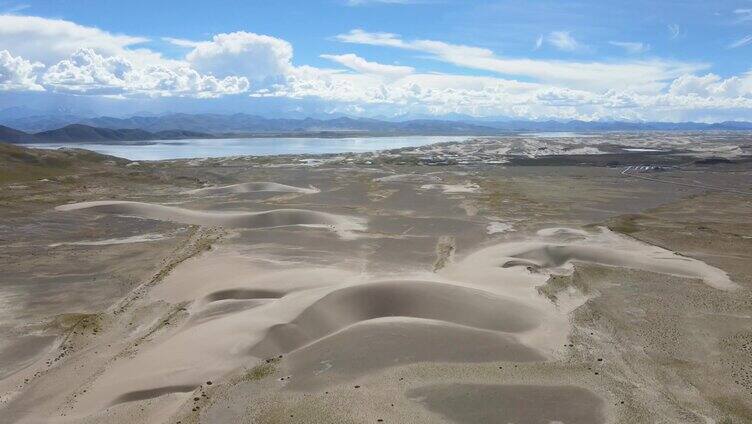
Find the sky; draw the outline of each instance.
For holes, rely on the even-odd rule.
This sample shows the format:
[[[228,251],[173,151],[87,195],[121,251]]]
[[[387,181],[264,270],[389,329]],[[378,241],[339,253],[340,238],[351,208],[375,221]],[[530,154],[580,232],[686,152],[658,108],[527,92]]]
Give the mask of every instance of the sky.
[[[252,113],[268,116],[311,116],[344,115],[392,119],[423,118],[451,118],[545,120],[716,121],[752,119],[752,0],[704,1],[685,0],[579,1],[343,0],[300,1],[126,1],[104,0],[0,1],[0,109],[20,107],[43,111],[66,110],[75,113],[118,115],[179,112]]]

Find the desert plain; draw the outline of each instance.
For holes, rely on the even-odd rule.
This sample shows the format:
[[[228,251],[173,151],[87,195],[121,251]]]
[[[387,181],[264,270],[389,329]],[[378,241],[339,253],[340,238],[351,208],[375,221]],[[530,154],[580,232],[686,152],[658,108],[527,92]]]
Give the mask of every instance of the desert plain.
[[[0,422],[15,423],[616,423],[752,423],[752,135],[745,133],[644,133],[596,134],[562,138],[497,137],[372,153],[307,156],[238,157],[136,162],[77,149],[45,150],[0,145]]]

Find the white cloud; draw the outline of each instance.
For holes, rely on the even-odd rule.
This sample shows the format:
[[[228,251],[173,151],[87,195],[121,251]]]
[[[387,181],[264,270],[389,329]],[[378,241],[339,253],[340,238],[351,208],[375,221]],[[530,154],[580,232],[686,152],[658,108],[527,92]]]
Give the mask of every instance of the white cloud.
[[[169,67],[154,65],[143,69],[139,72],[134,74],[129,80],[129,90],[138,93],[144,93],[151,96],[173,96],[207,98],[211,98],[247,92],[251,84],[246,77],[230,76],[219,78],[212,75],[204,75],[187,66]]]
[[[201,44],[201,42],[194,41],[185,39],[169,37],[162,37],[162,40],[177,46],[189,48],[195,48]]]
[[[562,51],[572,52],[585,49],[586,47],[580,43],[572,36],[570,32],[566,31],[553,31],[548,35],[547,40],[553,46]]]
[[[702,76],[686,75],[680,77],[673,81],[668,91],[669,94],[677,96],[692,96],[710,98],[730,98],[747,97],[752,99],[752,77],[750,74],[740,77],[735,76],[725,79],[711,73]]]
[[[483,48],[446,43],[432,40],[419,40],[405,41],[395,34],[387,33],[373,33],[357,29],[335,37],[340,41],[361,44],[383,46],[415,51],[430,54],[433,58],[459,66],[495,72],[499,74],[531,77],[539,81],[580,89],[603,91],[611,89],[626,89],[642,92],[655,93],[666,87],[667,83],[683,74],[692,73],[708,67],[704,64],[666,61],[655,59],[614,63],[606,62],[585,62],[507,58],[496,56],[493,51]]]
[[[752,20],[752,9],[750,8],[738,8],[740,9],[736,9],[732,12],[738,17],[738,22],[748,21]]]
[[[351,70],[326,69],[293,64],[293,46],[279,38],[247,32],[219,34],[204,42],[170,38],[164,40],[187,49],[185,60],[171,60],[139,46],[143,38],[114,34],[66,21],[27,17],[11,17],[0,15],[0,45],[8,51],[0,51],[0,90],[44,90],[67,93],[124,97],[181,97],[202,98],[245,93],[253,97],[276,97],[307,100],[305,104],[323,104],[328,110],[352,113],[397,115],[405,113],[435,114],[458,113],[479,116],[503,116],[525,119],[680,119],[685,116],[748,116],[752,109],[752,73],[726,77],[701,73],[708,65],[664,60],[570,61],[503,57],[486,48],[428,40],[406,40],[395,34],[354,30],[336,37],[339,41],[401,49],[460,67],[493,73],[497,76],[475,76],[417,72],[411,67],[371,62],[354,54],[321,55]],[[637,46],[618,41],[611,43],[628,51],[638,51]],[[535,44],[542,46],[550,37],[541,36]]]
[[[118,56],[102,56],[90,49],[81,49],[68,58],[50,67],[43,75],[43,81],[46,86],[56,91],[83,94],[162,97],[173,96],[185,96],[202,98],[241,93],[249,89],[248,79],[232,76],[221,79],[213,76],[202,75],[187,66],[168,67],[159,64],[143,66],[136,66],[126,59]]]
[[[406,76],[414,72],[414,68],[406,66],[387,65],[374,62],[370,62],[354,54],[335,55],[323,54],[321,57],[338,63],[362,74],[368,74],[381,76],[389,78],[398,78]]]
[[[692,84],[697,77],[688,75],[678,79],[672,90],[664,93],[646,95],[627,90],[611,90],[601,93],[497,78],[436,74],[412,74],[397,80],[385,81],[373,75],[357,74],[345,74],[305,67],[296,70],[286,83],[255,91],[253,97],[277,97],[297,99],[314,98],[327,103],[332,110],[354,113],[404,114],[413,113],[442,115],[456,113],[478,116],[502,116],[524,119],[644,119],[661,120],[669,116],[682,116],[693,111],[707,110],[720,113],[725,110],[752,110],[752,78],[709,79],[711,88],[699,89],[709,84]]]
[[[226,33],[215,35],[210,41],[191,42],[184,40],[171,39],[174,44],[193,47],[186,57],[187,62],[199,71],[222,77],[234,75],[243,76],[251,80],[260,80],[283,76],[291,70],[293,51],[292,46],[286,41],[275,37],[240,31],[242,32]]]
[[[613,78],[613,71],[624,71],[627,77],[656,83],[649,91],[638,85],[631,89],[629,84],[600,91],[597,85],[586,85],[580,88],[558,78],[533,83],[500,78],[457,75],[411,73],[400,78],[386,79],[374,72],[345,73],[309,67],[294,67],[284,82],[254,91],[253,97],[278,97],[296,99],[318,99],[329,106],[328,110],[348,113],[397,115],[413,113],[438,115],[456,113],[478,116],[502,116],[524,119],[628,119],[635,120],[685,116],[699,111],[710,110],[720,114],[724,111],[752,110],[752,77],[708,78],[707,83],[698,83],[693,71],[701,67],[678,65],[672,69],[662,61],[635,61],[615,65],[589,63],[585,69],[593,73],[593,78]],[[509,65],[489,50],[470,46],[461,46],[429,40],[406,41],[396,35],[387,33],[368,33],[357,30],[337,37],[343,41],[385,46],[431,54],[434,58],[470,67],[485,66],[497,71],[498,60],[504,66]],[[354,55],[330,56],[339,58],[338,62],[349,62],[354,69],[362,59]],[[528,61],[530,68],[550,63],[562,70],[568,62]]]
[[[12,50],[16,54],[35,62],[52,63],[63,60],[81,48],[89,48],[106,55],[116,55],[125,57],[132,61],[145,62],[153,62],[163,60],[159,54],[143,49],[136,49],[135,46],[149,40],[145,38],[123,35],[116,35],[96,28],[83,26],[69,21],[28,16],[0,15],[0,45]]]
[[[43,64],[36,62],[33,63],[19,56],[13,57],[7,49],[0,51],[0,91],[44,91],[43,87],[37,83],[37,70],[43,68]]]
[[[613,41],[609,41],[609,44],[622,48],[628,53],[633,54],[639,54],[644,53],[650,50],[650,45],[645,44],[641,42],[635,42]]]
[[[376,75],[327,72],[314,68],[300,67],[286,82],[267,89],[258,90],[252,95],[260,97],[315,98],[339,104],[356,104],[362,107],[375,107],[382,104],[397,109],[403,108],[431,113],[448,113],[452,112],[478,114],[496,114],[502,111],[511,113],[512,108],[527,101],[526,96],[538,88],[537,84],[525,83],[494,78],[435,74],[411,74],[395,80],[385,80]]]
[[[0,14],[15,14],[19,12],[27,9],[32,7],[28,4],[21,3],[9,6],[6,6],[7,3],[0,3],[0,7],[5,7],[5,9],[0,12]]]
[[[742,47],[748,45],[752,42],[752,35],[750,35],[742,38],[730,44],[729,44],[728,48],[731,49]]]
[[[681,34],[681,27],[677,24],[668,24],[667,27],[671,39],[674,39],[678,38]]]
[[[400,48],[409,48],[409,44],[401,40],[397,34],[385,32],[368,32],[361,29],[354,29],[346,34],[340,34],[334,37],[340,41],[349,43],[360,44],[395,47]]]
[[[535,99],[542,104],[553,106],[581,106],[591,104],[595,104],[595,97],[591,93],[577,90],[572,90],[564,88],[549,88],[541,90],[535,94]]]
[[[29,89],[49,89],[53,91],[80,94],[118,96],[161,96],[214,97],[245,92],[249,89],[249,80],[241,75],[225,72],[215,75],[200,72],[185,61],[165,59],[161,54],[138,46],[149,39],[141,37],[114,34],[92,27],[83,26],[69,21],[29,16],[0,15],[0,44],[13,50],[4,55],[1,73],[4,77],[3,89],[25,86]],[[192,45],[200,63],[211,54],[201,55],[213,46],[223,47],[225,33],[211,42]],[[8,75],[15,75],[14,79],[9,79]],[[46,65],[46,71],[40,71]]]
[[[117,56],[104,57],[89,49],[81,49],[72,54],[69,58],[52,65],[45,73],[43,77],[44,84],[63,91],[85,93],[108,94],[119,94],[125,89],[125,76],[133,71],[133,66],[129,61]]]
[[[539,35],[535,42],[534,50],[539,50],[542,46],[544,41],[544,37],[543,35]]]

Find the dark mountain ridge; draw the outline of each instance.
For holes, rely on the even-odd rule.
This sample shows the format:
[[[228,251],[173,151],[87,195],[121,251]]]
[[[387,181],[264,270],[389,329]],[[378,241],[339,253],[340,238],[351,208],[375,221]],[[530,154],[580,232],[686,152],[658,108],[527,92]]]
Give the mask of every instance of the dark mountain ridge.
[[[391,122],[373,119],[342,117],[326,120],[311,118],[298,119],[278,118],[266,118],[259,116],[239,113],[230,115],[208,114],[193,115],[189,114],[174,114],[165,116],[120,118],[104,117],[89,119],[81,123],[101,128],[140,129],[155,132],[176,129],[216,134],[239,133],[250,133],[254,134],[273,133],[333,132],[337,131],[352,132],[363,132],[380,135],[393,134],[419,134],[424,135],[445,134],[449,135],[462,134],[487,135],[496,134],[497,130],[489,126],[478,124],[455,121],[429,120],[414,120],[398,122]]]
[[[711,124],[691,122],[638,122],[616,121],[582,121],[578,120],[564,121],[477,121],[459,120],[417,119],[402,121],[388,121],[375,119],[342,117],[331,119],[306,118],[302,119],[274,118],[266,118],[261,116],[239,113],[230,115],[210,114],[175,114],[160,116],[141,116],[126,118],[101,117],[86,120],[81,123],[97,127],[142,129],[149,131],[176,129],[213,133],[313,132],[328,131],[359,131],[375,133],[416,134],[429,135],[438,134],[455,135],[459,134],[490,135],[511,131],[636,131],[643,130],[676,131],[713,130],[752,130],[752,123],[731,121]]]
[[[654,122],[588,121],[490,121],[481,123],[424,119],[394,122],[373,119],[342,117],[326,120],[310,118],[301,119],[269,118],[239,113],[232,115],[204,114],[174,114],[162,116],[139,116],[127,118],[99,117],[36,133],[22,131],[6,126],[0,126],[0,141],[15,143],[81,142],[114,143],[141,141],[192,139],[270,137],[276,136],[301,137],[395,136],[402,135],[450,135],[483,136],[498,135],[519,132],[595,132],[618,131],[752,131],[752,123],[734,121],[711,124],[689,122],[679,123]]]
[[[40,132],[33,134],[24,132],[0,125],[0,142],[19,143],[43,143],[66,142],[111,143],[116,143],[129,141],[174,140],[192,138],[215,138],[211,134],[180,130],[173,130],[153,132],[137,129],[117,129],[101,128],[80,124],[72,124],[58,129]]]
[[[0,141],[3,141],[11,143],[22,143],[32,141],[33,135],[8,127],[0,125]]]

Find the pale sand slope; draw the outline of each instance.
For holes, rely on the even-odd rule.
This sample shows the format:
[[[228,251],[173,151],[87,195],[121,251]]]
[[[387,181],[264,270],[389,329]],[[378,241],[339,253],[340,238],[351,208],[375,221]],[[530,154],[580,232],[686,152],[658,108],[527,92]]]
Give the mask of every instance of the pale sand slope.
[[[420,362],[450,362],[465,363],[506,361],[511,362],[525,362],[544,361],[546,357],[534,349],[519,343],[516,338],[502,332],[485,330],[453,324],[444,321],[399,317],[378,318],[360,322],[310,344],[301,347],[291,352],[286,360],[285,373],[294,377],[286,386],[287,390],[308,391],[334,386],[337,382],[353,380],[362,375],[385,368]]]
[[[255,229],[291,226],[303,226],[328,228],[342,235],[348,235],[353,231],[363,231],[365,227],[361,219],[322,212],[299,209],[280,209],[261,212],[221,211],[200,211],[162,205],[128,201],[93,201],[58,206],[55,210],[64,211],[86,210],[101,213],[129,216],[197,225]]]
[[[646,244],[612,232],[605,228],[601,228],[598,233],[589,233],[579,230],[555,228],[538,231],[536,239],[523,242],[506,243],[481,250],[470,257],[466,262],[484,264],[493,261],[499,266],[505,268],[521,267],[536,271],[548,270],[554,273],[565,273],[572,270],[572,262],[583,262],[611,266],[637,269],[659,273],[699,279],[714,288],[724,290],[735,290],[739,286],[731,280],[726,272],[695,259],[682,256],[662,248]]]
[[[187,191],[186,194],[218,195],[233,194],[239,194],[261,192],[299,193],[302,194],[312,194],[321,192],[318,188],[312,186],[306,188],[291,186],[274,182],[248,182],[224,186],[212,187],[208,187]]]
[[[169,237],[169,236],[162,234],[143,234],[141,235],[127,237],[97,240],[86,240],[71,242],[64,242],[49,244],[48,247],[71,246],[102,246],[118,244],[140,243],[156,241],[162,240]]]
[[[105,408],[132,400],[176,393],[162,399],[167,409],[174,408],[191,396],[188,392],[209,380],[215,381],[266,358],[292,353],[289,372],[295,374],[296,385],[288,388],[304,390],[347,381],[364,373],[394,365],[393,358],[401,358],[403,363],[437,360],[468,362],[495,360],[535,361],[545,359],[545,353],[553,347],[549,342],[560,343],[567,334],[528,336],[542,332],[549,332],[553,322],[566,323],[561,314],[549,301],[539,297],[524,301],[513,300],[494,290],[481,290],[462,282],[445,280],[429,272],[395,281],[338,269],[266,269],[236,253],[215,251],[184,264],[151,293],[153,299],[174,302],[189,301],[188,311],[193,318],[186,320],[178,330],[141,349],[126,361],[115,362],[96,379],[86,394],[79,396],[70,420],[99,415]],[[351,364],[339,363],[320,380],[315,379],[320,357],[335,351]],[[524,281],[527,271],[499,269],[508,275],[518,274]],[[522,344],[518,339],[527,335],[528,339],[548,342]]]
[[[206,381],[220,381],[270,357],[285,356],[283,371],[292,378],[282,381],[282,389],[307,391],[341,384],[388,367],[426,361],[458,362],[511,361],[540,361],[552,357],[569,335],[568,313],[585,301],[580,295],[560,296],[556,305],[535,291],[552,273],[569,272],[564,265],[572,261],[585,261],[699,278],[717,288],[729,288],[734,285],[723,272],[706,264],[602,230],[596,234],[578,230],[557,229],[541,232],[525,242],[511,242],[485,248],[434,273],[396,273],[392,275],[370,275],[352,269],[262,265],[233,246],[217,249],[184,263],[155,288],[144,302],[166,302],[184,305],[189,316],[176,327],[150,336],[150,341],[108,365],[74,401],[62,422],[105,421],[138,405],[135,401],[148,399],[159,415],[145,417],[143,422],[157,422],[181,408]],[[534,422],[604,422],[603,401],[585,389],[564,387],[492,386],[464,388],[490,400],[538,396],[545,398],[565,397],[583,407],[581,414],[556,406],[535,412],[533,406],[518,408],[507,419]],[[447,387],[430,387],[414,393],[430,408],[451,418],[444,405]],[[148,213],[162,213],[164,207],[147,206]],[[104,208],[118,207],[123,203],[105,203]],[[178,208],[165,208],[172,214]]]

